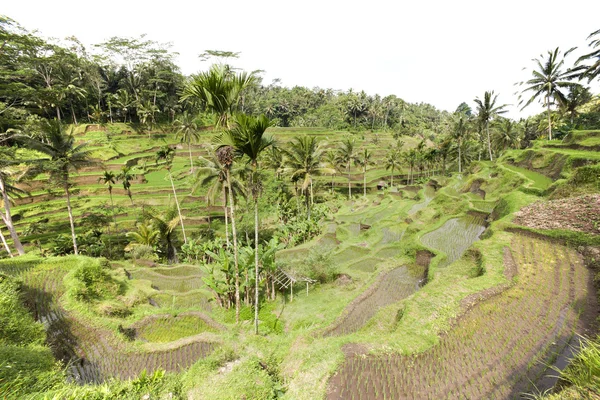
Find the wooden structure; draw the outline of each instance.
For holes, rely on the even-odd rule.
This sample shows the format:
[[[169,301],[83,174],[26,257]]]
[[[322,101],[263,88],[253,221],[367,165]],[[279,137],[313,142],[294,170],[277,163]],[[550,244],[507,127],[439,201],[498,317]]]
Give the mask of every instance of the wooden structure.
[[[306,277],[295,276],[285,271],[278,267],[271,275],[274,282],[279,286],[281,290],[285,290],[290,289],[290,301],[293,301],[293,288],[294,284],[301,282],[306,282],[306,293],[308,297],[309,284],[313,284],[317,281]]]

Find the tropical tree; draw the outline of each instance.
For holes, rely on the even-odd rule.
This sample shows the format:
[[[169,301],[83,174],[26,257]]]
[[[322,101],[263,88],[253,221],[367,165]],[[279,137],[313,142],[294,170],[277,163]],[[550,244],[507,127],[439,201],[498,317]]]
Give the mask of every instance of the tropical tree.
[[[362,168],[363,174],[363,185],[364,197],[366,197],[366,193],[367,189],[366,184],[366,174],[368,166],[373,164],[372,156],[372,152],[365,148],[355,160],[356,165]]]
[[[335,151],[331,150],[330,150],[325,153],[325,161],[329,168],[332,180],[331,181],[331,192],[333,195],[334,187],[334,177],[340,165],[339,163],[338,156]]]
[[[577,111],[578,108],[586,104],[592,100],[593,96],[589,89],[589,88],[579,85],[572,87],[562,103],[560,103],[560,109],[563,114],[568,114],[570,119],[570,124],[573,125],[576,116],[578,112]]]
[[[145,220],[150,222],[152,227],[151,231],[158,231],[158,236],[157,243],[161,244],[162,251],[166,254],[167,260],[171,263],[175,263],[178,261],[175,243],[175,229],[180,223],[180,217],[172,208],[163,213],[161,213],[156,210],[149,209],[145,209],[143,216]],[[152,234],[148,231],[148,235]]]
[[[224,132],[222,139],[223,144],[231,146],[239,156],[247,156],[251,167],[250,186],[254,202],[254,213],[255,235],[254,242],[255,254],[255,333],[258,334],[259,287],[259,264],[258,249],[259,245],[258,238],[258,201],[262,186],[259,176],[259,168],[258,159],[262,152],[274,143],[274,139],[269,135],[265,135],[266,130],[270,125],[270,121],[264,114],[258,117],[249,116],[244,114],[239,114],[234,117],[234,126],[230,129]]]
[[[357,158],[357,156],[354,139],[348,137],[341,141],[341,146],[338,150],[338,163],[346,166],[348,177],[348,196],[351,200],[351,187],[350,166]]]
[[[458,153],[458,161],[459,173],[462,173],[462,162],[463,158],[461,153],[463,147],[463,143],[466,138],[467,134],[468,121],[469,117],[467,113],[462,111],[458,111],[453,114],[452,119],[452,129],[451,134],[452,138],[456,141]]]
[[[5,225],[6,225],[13,240],[13,244],[19,255],[26,254],[21,243],[13,223],[11,211],[11,201],[8,195],[17,196],[25,193],[24,191],[10,184],[9,180],[15,176],[18,172],[16,166],[21,162],[15,157],[15,153],[14,149],[8,148],[0,148],[0,191],[2,195],[2,205],[4,209],[4,213],[0,214]],[[8,253],[13,257],[3,237],[2,238],[3,242]]]
[[[216,155],[209,158],[200,157],[196,165],[198,166],[195,171],[194,180],[192,191],[194,191],[200,186],[207,187],[206,200],[208,206],[215,203],[218,196],[222,194],[223,202],[223,209],[225,217],[225,232],[227,249],[230,247],[229,226],[227,204],[227,174],[228,170],[227,166],[221,164]],[[246,168],[237,168],[232,171],[232,178],[231,176],[233,201],[240,196],[246,197],[244,187],[239,178],[245,176]]]
[[[332,173],[331,169],[323,167],[320,161],[323,153],[319,142],[316,137],[306,135],[299,137],[294,137],[288,148],[281,149],[287,157],[285,172],[289,174],[293,180],[302,180],[302,190],[306,198],[307,216],[310,220],[311,208],[314,202],[313,187],[313,177],[326,173]],[[310,198],[305,192],[310,191]]]
[[[275,145],[269,147],[265,154],[265,165],[269,168],[273,169],[276,179],[279,179],[283,168],[283,154],[279,147]]]
[[[230,124],[229,119],[237,110],[243,91],[257,82],[257,78],[255,74],[245,72],[235,73],[230,66],[223,64],[214,64],[208,71],[193,75],[186,83],[184,87],[181,100],[184,101],[197,101],[209,111],[215,115],[215,127],[220,128],[228,128]]]
[[[131,186],[131,181],[135,179],[136,177],[135,175],[131,173],[131,167],[127,166],[123,166],[121,169],[121,172],[117,175],[116,179],[121,181],[123,185],[124,190],[126,190],[127,194],[130,199],[132,205],[134,204],[132,199]]]
[[[393,186],[394,170],[401,165],[400,157],[401,151],[397,148],[392,148],[387,152],[385,159],[385,167],[387,171],[391,169],[390,182],[390,186]]]
[[[175,120],[174,125],[177,129],[176,133],[176,137],[180,138],[181,142],[187,143],[188,147],[190,162],[190,175],[193,171],[193,163],[191,147],[192,142],[198,141],[199,136],[198,127],[195,121],[193,116],[189,115],[187,111],[185,111],[179,118]]]
[[[489,92],[485,91],[483,100],[477,98],[474,100],[477,105],[477,116],[480,122],[485,128],[487,136],[487,142],[490,161],[493,161],[493,158],[489,125],[492,120],[499,115],[506,112],[504,109],[507,105],[496,105],[498,95],[494,95],[494,91]]]
[[[93,165],[87,143],[76,144],[72,129],[68,134],[64,132],[63,127],[60,122],[54,121],[47,121],[43,127],[45,138],[45,142],[30,139],[28,142],[29,147],[40,152],[50,158],[46,160],[42,160],[44,171],[49,173],[51,182],[56,184],[62,187],[65,193],[73,244],[74,252],[77,256],[78,252],[73,215],[70,199],[70,189],[72,185],[70,182],[70,174],[79,170],[84,167]]]
[[[107,190],[108,190],[111,203],[111,204],[113,220],[116,226],[116,221],[114,211],[114,204],[112,194],[113,185],[116,183],[116,175],[111,171],[104,171],[102,176],[98,178],[98,182],[102,182],[106,187],[107,185]]]
[[[520,134],[518,128],[518,124],[509,119],[504,118],[499,121],[493,140],[494,144],[494,148],[501,152],[509,148],[518,148],[520,144]]]
[[[585,61],[592,60],[592,64],[583,66],[583,71],[581,74],[581,78],[587,78],[589,83],[599,75],[600,75],[600,29],[589,35],[587,39],[591,40],[588,46],[595,50],[591,52],[582,56],[576,61],[576,66]]]
[[[535,100],[543,96],[543,102],[547,109],[548,131],[548,139],[552,141],[551,108],[552,102],[560,104],[565,102],[566,97],[563,91],[578,86],[572,80],[578,77],[582,67],[571,69],[563,70],[564,60],[558,47],[553,51],[548,51],[546,59],[543,54],[535,59],[536,67],[532,72],[533,77],[524,83],[527,87],[522,90],[522,94],[526,92],[533,92],[533,94],[525,103],[522,108],[523,109],[528,106]],[[564,56],[568,55],[572,49],[566,52]]]
[[[129,250],[130,249],[136,246],[144,245],[145,246],[154,247],[157,243],[159,239],[160,235],[160,231],[154,227],[151,222],[137,224],[137,231],[129,232],[125,235],[132,240],[128,246]]]
[[[236,317],[236,323],[239,323],[240,307],[240,285],[239,280],[240,276],[239,271],[238,248],[237,235],[235,219],[235,212],[234,199],[232,187],[231,171],[234,160],[236,156],[233,146],[229,145],[223,134],[219,140],[221,142],[216,151],[216,157],[219,163],[220,164],[225,167],[227,187],[229,194],[229,204],[233,242],[234,273],[235,275],[235,295]]]
[[[179,218],[178,217],[178,221],[181,225],[182,232],[184,240],[184,243],[187,243],[187,238],[183,221],[183,218],[178,200],[176,191],[172,176],[171,170],[173,161],[175,156],[175,149],[169,146],[165,146],[156,153],[156,163],[158,164],[159,161],[164,160],[164,165],[168,173],[174,196]]]
[[[412,149],[406,151],[402,153],[401,154],[405,164],[409,166],[409,177],[407,180],[407,185],[410,181],[411,184],[414,183],[414,168],[418,160],[418,154],[416,149],[412,147]]]

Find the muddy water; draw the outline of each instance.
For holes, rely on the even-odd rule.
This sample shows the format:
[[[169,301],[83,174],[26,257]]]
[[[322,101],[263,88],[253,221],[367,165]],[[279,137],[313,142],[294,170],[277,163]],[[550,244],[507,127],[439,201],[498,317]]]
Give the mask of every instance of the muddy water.
[[[424,197],[424,201],[421,202],[414,205],[408,212],[409,215],[415,214],[417,212],[425,208],[433,199],[435,195],[435,190],[432,186],[426,185],[423,192]]]
[[[450,219],[443,225],[439,228],[422,236],[420,241],[426,246],[436,250],[441,251],[447,254],[447,258],[438,264],[438,267],[444,267],[459,259],[470,246],[478,239],[485,229],[485,221],[483,216],[475,215],[467,215],[462,217]]]

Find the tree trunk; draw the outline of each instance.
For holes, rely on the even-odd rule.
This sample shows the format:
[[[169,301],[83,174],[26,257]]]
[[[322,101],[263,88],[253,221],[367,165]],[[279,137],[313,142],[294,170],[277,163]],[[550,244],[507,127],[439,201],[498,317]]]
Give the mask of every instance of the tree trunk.
[[[459,169],[459,173],[462,173],[461,162],[461,141],[459,138],[459,144],[458,148],[459,152],[458,157]]]
[[[391,174],[391,178],[390,176],[391,180],[390,187],[393,187],[393,183],[394,171],[394,165],[392,165]]]
[[[190,160],[190,174],[192,174],[193,170],[193,161],[191,147],[191,143],[188,143],[189,156]]]
[[[68,183],[65,183],[64,188],[66,196],[67,202],[67,206],[70,224],[71,229],[72,237],[74,252],[75,255],[78,255],[78,251],[75,232],[74,223],[71,205],[70,200],[70,194],[69,192]]]
[[[13,258],[14,257],[9,247],[3,234],[0,229],[0,238],[3,244],[5,249],[11,258]]]
[[[71,109],[73,121],[76,126],[78,124],[74,110],[72,102],[70,102]]]
[[[350,165],[349,161],[347,165],[348,177],[348,188],[349,192],[348,197],[349,195],[349,200],[351,200],[351,186],[350,169]]]
[[[234,257],[235,279],[235,292],[236,314],[236,323],[239,323],[240,305],[239,280],[238,248],[237,243],[237,235],[235,223],[234,205],[233,198],[233,194],[231,188],[231,182],[230,171],[228,168],[226,172],[228,191],[229,189],[229,200],[230,208],[231,224],[233,239]]]
[[[112,194],[112,190],[109,190],[109,194],[111,203],[112,213],[113,221],[115,225],[116,228],[117,226],[116,218],[115,214],[114,205]]]
[[[486,121],[486,130],[487,136],[488,146],[490,161],[493,161],[493,158],[491,146],[491,142],[489,128],[489,121]]]
[[[547,106],[548,122],[548,134],[549,140],[552,140],[552,136],[551,117],[551,112],[550,107],[549,96],[547,96],[546,99]]]
[[[225,222],[226,245],[226,246],[228,250],[230,248],[230,244],[228,228],[228,220],[227,199],[227,193],[226,191],[227,189],[225,185],[223,185],[224,210]]]
[[[258,334],[258,325],[259,303],[259,268],[258,247],[259,243],[258,242],[258,195],[256,195],[254,199],[254,205],[255,241],[254,245],[255,249],[255,324],[255,334]]]
[[[176,204],[180,221],[181,226],[184,239],[184,243],[187,243],[187,239],[186,235],[183,221],[179,204],[174,184],[170,170],[168,170],[168,172],[174,195],[174,197]]]
[[[364,197],[366,197],[366,164],[363,170],[363,185]]]
[[[20,255],[26,254],[17,234],[12,221],[12,217],[10,207],[10,200],[7,193],[4,180],[4,178],[0,173],[0,190],[2,193],[3,202],[4,202],[5,213],[2,218],[8,229],[10,233],[15,248]]]

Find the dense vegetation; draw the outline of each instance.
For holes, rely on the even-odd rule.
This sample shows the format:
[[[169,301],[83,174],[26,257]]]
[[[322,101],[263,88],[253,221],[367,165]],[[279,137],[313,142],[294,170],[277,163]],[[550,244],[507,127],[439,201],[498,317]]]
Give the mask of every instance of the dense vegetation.
[[[75,37],[58,44],[21,29],[16,22],[0,16],[0,189],[3,195],[0,273],[0,393],[3,398],[354,398],[466,396],[470,398],[507,398],[552,388],[546,366],[561,358],[578,333],[590,335],[575,361],[563,372],[565,390],[552,396],[600,396],[596,373],[598,362],[594,320],[599,309],[591,285],[598,258],[600,214],[600,100],[583,85],[598,78],[598,31],[590,36],[591,53],[582,55],[574,66],[566,66],[558,48],[536,58],[530,80],[522,83],[523,106],[542,100],[546,112],[519,122],[502,117],[506,107],[492,90],[459,105],[454,112],[439,111],[427,104],[410,104],[397,97],[265,84],[258,73],[234,69],[235,54],[208,50],[205,57],[218,62],[190,77],[181,75],[168,46],[138,38],[112,38],[88,51]]]

